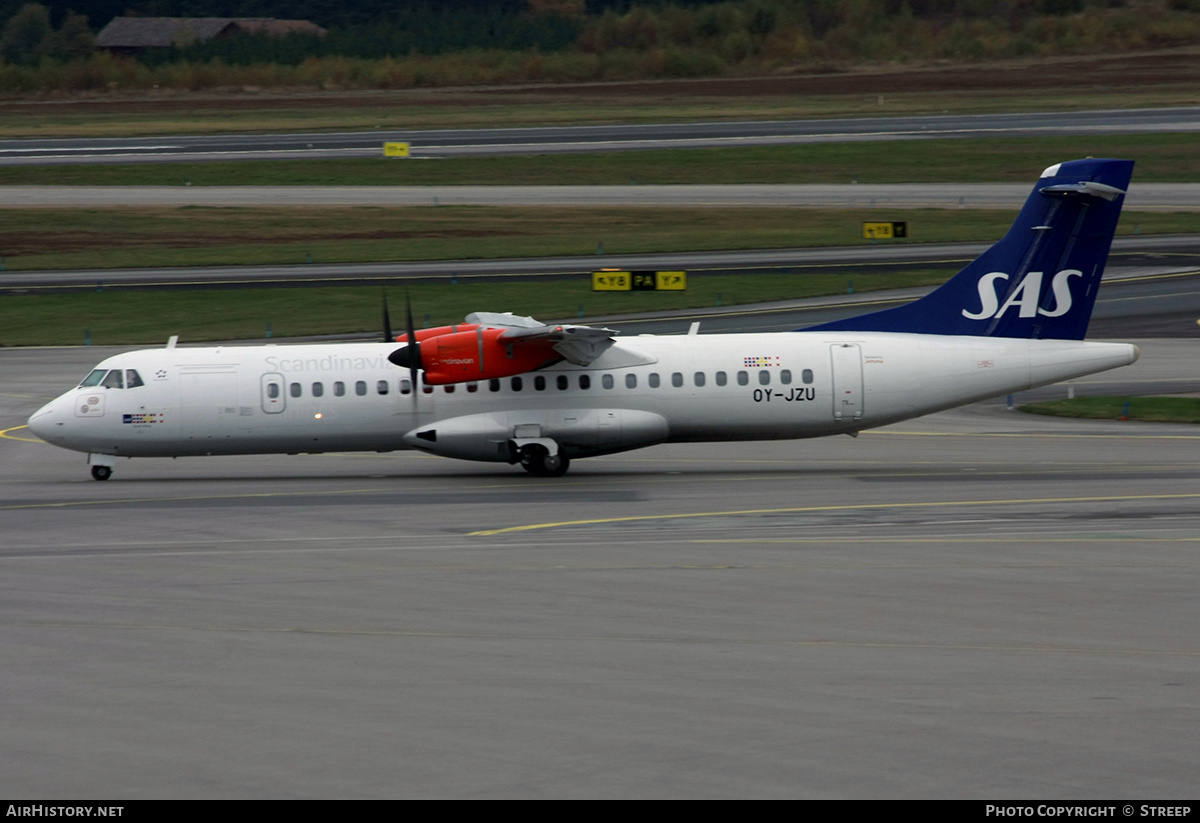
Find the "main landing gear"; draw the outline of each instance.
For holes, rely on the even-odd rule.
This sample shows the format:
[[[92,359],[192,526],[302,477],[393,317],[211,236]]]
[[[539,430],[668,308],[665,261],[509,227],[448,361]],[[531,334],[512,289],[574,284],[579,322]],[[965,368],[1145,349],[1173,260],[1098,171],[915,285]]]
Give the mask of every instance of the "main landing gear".
[[[538,476],[549,477],[560,477],[566,474],[570,463],[569,459],[561,453],[550,455],[546,447],[539,444],[524,445],[520,450],[520,463],[526,471]]]
[[[111,467],[102,465],[93,465],[91,468],[91,474],[93,478],[98,481],[108,480],[111,476],[113,471]]]

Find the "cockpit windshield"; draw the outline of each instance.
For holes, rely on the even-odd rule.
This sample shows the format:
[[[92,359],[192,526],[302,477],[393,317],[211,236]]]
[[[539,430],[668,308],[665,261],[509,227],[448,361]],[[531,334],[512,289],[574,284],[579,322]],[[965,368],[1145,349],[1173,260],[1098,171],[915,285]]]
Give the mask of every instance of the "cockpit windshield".
[[[99,385],[107,371],[106,369],[96,369],[89,373],[79,385],[80,388],[87,387],[91,387]]]
[[[79,388],[92,387],[99,385],[109,389],[137,388],[146,385],[135,369],[114,369],[110,370],[95,369],[79,384]]]

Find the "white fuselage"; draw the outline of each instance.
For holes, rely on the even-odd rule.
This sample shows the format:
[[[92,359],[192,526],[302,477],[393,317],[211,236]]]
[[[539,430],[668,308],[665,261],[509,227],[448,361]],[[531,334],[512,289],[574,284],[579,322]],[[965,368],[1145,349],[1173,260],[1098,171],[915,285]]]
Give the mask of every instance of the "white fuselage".
[[[986,398],[1129,364],[1138,357],[1133,345],[915,334],[801,333],[625,337],[586,368],[564,363],[514,378],[422,388],[406,394],[408,371],[387,361],[397,343],[156,349],[131,352],[107,359],[96,368],[136,370],[141,386],[116,388],[97,385],[72,389],[31,416],[29,426],[38,436],[58,446],[99,455],[152,456],[390,450],[414,447],[449,456],[480,460],[508,460],[503,443],[514,438],[553,438],[569,457],[591,456],[663,442],[788,439],[854,432]]]

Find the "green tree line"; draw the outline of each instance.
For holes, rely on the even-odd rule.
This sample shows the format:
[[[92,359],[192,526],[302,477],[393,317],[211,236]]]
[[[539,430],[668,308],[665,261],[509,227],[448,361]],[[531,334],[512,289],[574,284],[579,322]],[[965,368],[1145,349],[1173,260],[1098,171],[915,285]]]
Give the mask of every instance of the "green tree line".
[[[22,4],[6,19],[0,39],[0,91],[162,86],[200,88],[224,85],[282,85],[377,88],[504,82],[574,81],[760,73],[844,63],[941,59],[961,60],[1078,53],[1107,53],[1196,43],[1200,36],[1200,0],[909,0],[478,0],[447,3],[370,0],[346,6],[326,0],[297,0],[286,5],[275,0],[144,0],[121,10],[164,16],[270,16],[308,19],[329,28],[325,37],[295,35],[281,38],[247,35],[144,51],[134,59],[92,54],[92,24],[116,8],[108,1],[74,2],[75,12],[52,0],[47,4]],[[0,0],[0,9],[13,7],[13,0]]]

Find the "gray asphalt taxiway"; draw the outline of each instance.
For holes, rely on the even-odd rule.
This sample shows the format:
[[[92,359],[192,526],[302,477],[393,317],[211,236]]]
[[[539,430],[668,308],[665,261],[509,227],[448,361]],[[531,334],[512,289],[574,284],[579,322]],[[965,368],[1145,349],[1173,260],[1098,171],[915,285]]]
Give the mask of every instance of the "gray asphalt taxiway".
[[[1023,415],[995,401],[849,437],[781,443],[666,446],[576,463],[564,479],[533,478],[509,467],[455,462],[408,453],[121,461],[111,481],[92,482],[82,456],[49,447],[15,426],[110,352],[96,349],[0,350],[0,658],[4,663],[0,793],[9,798],[272,797],[790,797],[1183,798],[1195,795],[1200,721],[1200,433],[1185,425],[1071,421]],[[1200,391],[1194,341],[1146,340],[1137,365],[1077,381],[1078,392]]]

